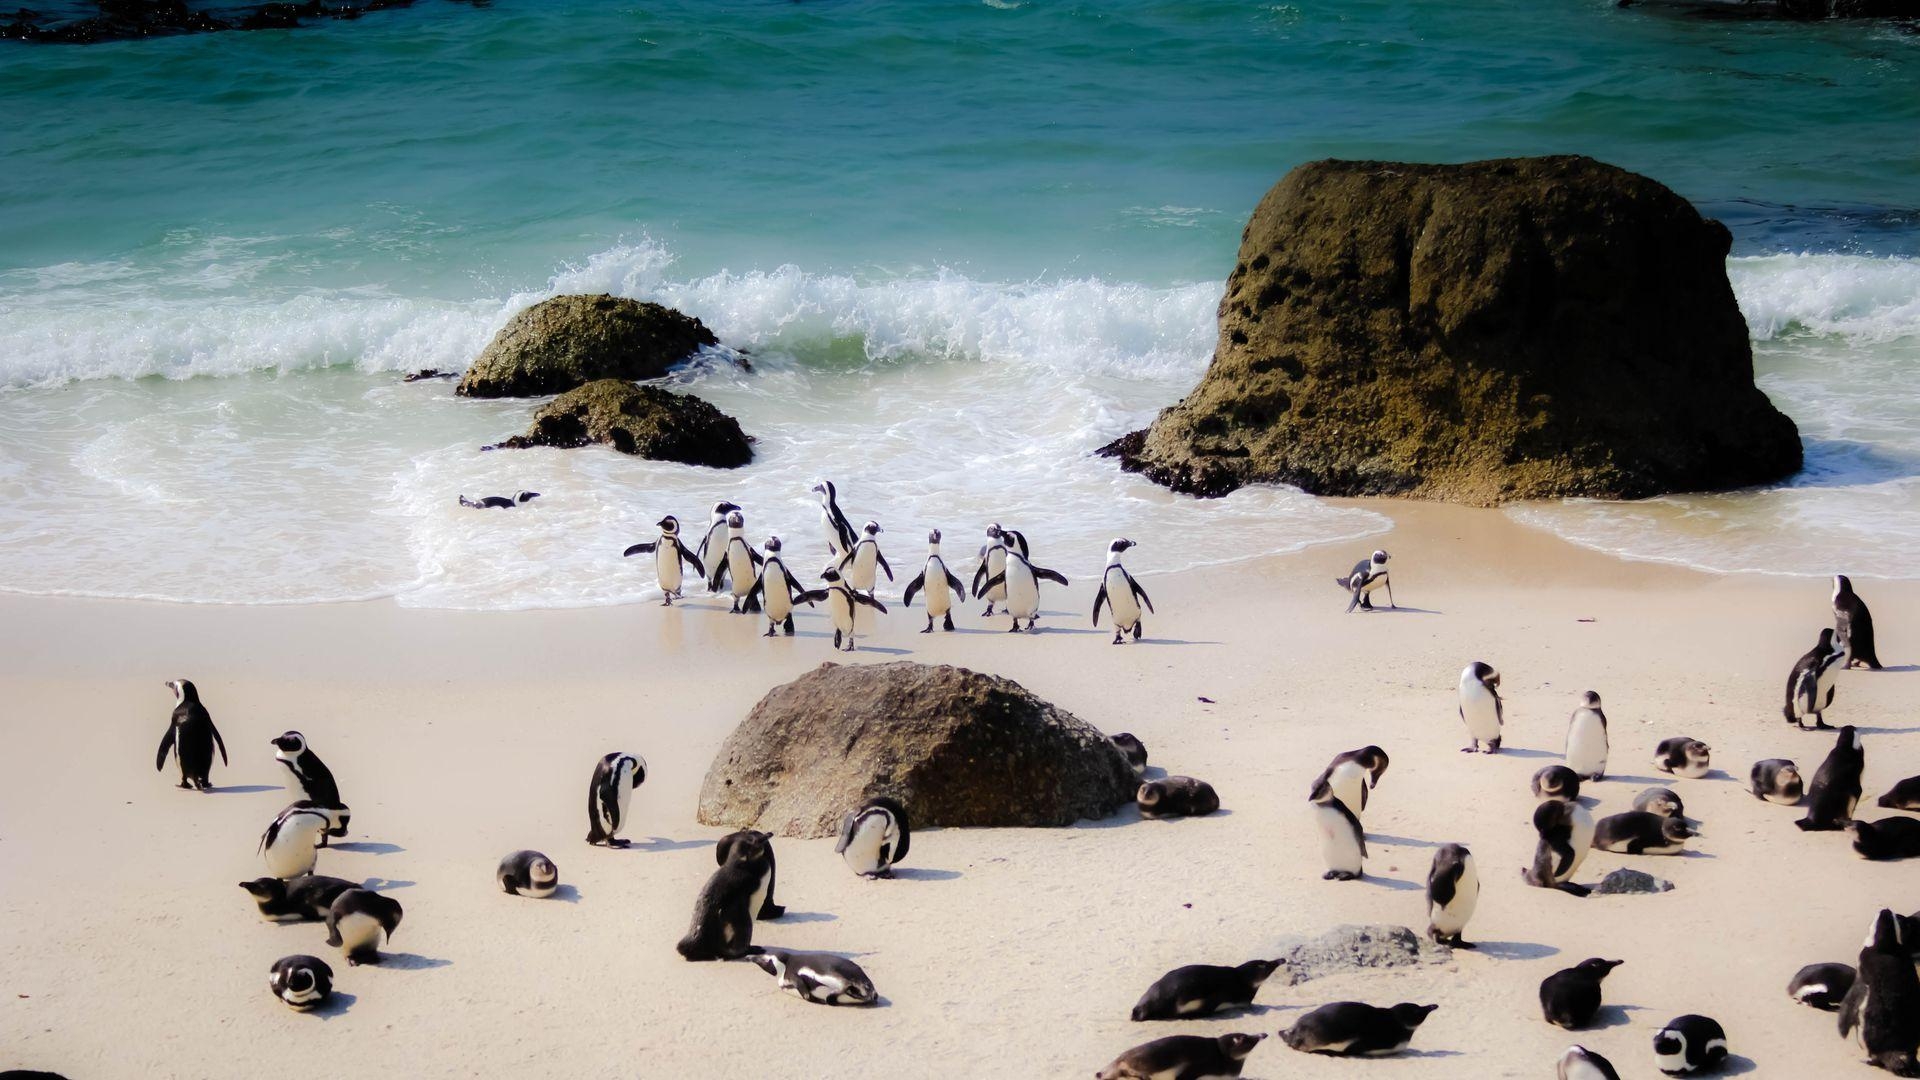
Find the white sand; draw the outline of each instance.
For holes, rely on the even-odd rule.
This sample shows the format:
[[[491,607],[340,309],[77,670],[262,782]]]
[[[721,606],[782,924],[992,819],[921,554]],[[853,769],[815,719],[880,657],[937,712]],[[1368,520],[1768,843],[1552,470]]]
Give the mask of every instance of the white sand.
[[[1875,908],[1920,908],[1920,866],[1859,861],[1841,834],[1801,834],[1793,811],[1747,795],[1746,770],[1758,757],[1792,756],[1811,774],[1833,739],[1789,730],[1778,711],[1786,670],[1830,618],[1824,580],[1707,576],[1586,553],[1487,512],[1385,502],[1400,613],[1347,616],[1331,579],[1365,551],[1340,547],[1172,577],[1151,573],[1173,538],[1146,536],[1129,560],[1160,608],[1147,645],[1115,648],[1087,630],[1093,581],[1047,593],[1043,635],[918,635],[922,614],[893,614],[852,660],[950,662],[1011,677],[1107,731],[1140,734],[1158,767],[1212,781],[1226,809],[1208,820],[1140,822],[1132,812],[1067,830],[932,830],[916,835],[902,880],[867,882],[848,873],[826,840],[779,840],[781,922],[758,924],[759,943],[851,953],[877,981],[885,1007],[842,1011],[802,1004],[749,964],[687,964],[673,952],[722,831],[694,823],[697,788],[718,742],[768,688],[832,658],[813,616],[797,641],[762,641],[758,619],[730,618],[709,604],[493,615],[404,610],[386,603],[296,608],[203,607],[0,597],[0,1065],[101,1077],[384,1076],[1087,1077],[1128,1046],[1177,1032],[1278,1031],[1302,1008],[1338,999],[1439,1002],[1406,1060],[1349,1062],[1298,1055],[1271,1038],[1249,1060],[1246,1076],[1544,1077],[1575,1040],[1607,1054],[1627,1077],[1653,1075],[1650,1036],[1670,1016],[1697,1010],[1722,1020],[1741,1067],[1777,1077],[1874,1076],[1823,1014],[1789,1002],[1784,985],[1802,963],[1853,959]],[[1716,774],[1669,782],[1708,831],[1684,859],[1592,854],[1578,880],[1636,865],[1677,883],[1665,896],[1577,899],[1520,882],[1533,845],[1528,777],[1557,758],[1567,714],[1586,688],[1600,690],[1613,725],[1613,779],[1596,787],[1598,816],[1622,810],[1656,777],[1647,759],[1660,738],[1687,733],[1712,744]],[[1425,926],[1422,888],[1433,843],[1470,844],[1486,885],[1469,937],[1484,947],[1440,968],[1268,986],[1256,1014],[1179,1023],[1130,1024],[1129,1006],[1158,975],[1185,962],[1236,963],[1347,921]],[[321,873],[385,879],[407,911],[388,966],[347,968],[316,925],[266,925],[235,883],[263,873],[253,845],[287,793],[267,739],[300,728],[334,769],[354,814],[350,849],[321,853]],[[1364,883],[1324,883],[1304,794],[1332,753],[1373,742],[1394,757],[1366,819],[1373,854]],[[1920,674],[1848,672],[1830,719],[1867,732],[1867,801],[1920,767]],[[151,766],[177,676],[196,680],[235,758],[208,796],[179,791]],[[627,852],[585,846],[584,788],[595,757],[619,748],[649,760]],[[1542,1022],[1535,993],[1543,976],[1593,954],[1627,961],[1606,983],[1606,1028],[1573,1035]],[[1453,704],[1459,668],[1477,658],[1504,673],[1509,754],[1468,757]],[[292,1014],[266,992],[270,962],[297,951],[328,958],[350,1003],[326,1018]],[[541,902],[502,895],[491,876],[499,856],[523,846],[552,854],[576,898]],[[1920,585],[1862,580],[1890,666],[1916,659],[1909,625]]]

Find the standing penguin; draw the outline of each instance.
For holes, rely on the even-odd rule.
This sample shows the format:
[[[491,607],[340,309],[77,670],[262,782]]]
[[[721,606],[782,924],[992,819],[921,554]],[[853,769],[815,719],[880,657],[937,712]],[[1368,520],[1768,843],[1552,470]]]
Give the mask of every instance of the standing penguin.
[[[1814,647],[1797,660],[1788,678],[1783,714],[1788,722],[1807,730],[1806,718],[1810,716],[1815,720],[1811,730],[1830,730],[1831,726],[1824,721],[1823,712],[1833,703],[1839,671],[1846,665],[1846,653],[1834,647],[1834,629],[1823,628]]]
[[[350,965],[379,964],[382,960],[378,947],[383,938],[388,942],[403,918],[402,905],[394,899],[364,888],[355,888],[342,893],[332,904],[326,922],[328,933],[327,944],[342,950]]]
[[[1498,692],[1500,674],[1487,663],[1475,661],[1463,669],[1459,681],[1459,714],[1470,736],[1470,745],[1460,748],[1462,752],[1484,751],[1491,754],[1498,753],[1501,747],[1503,724],[1503,704]]]
[[[709,592],[717,593],[724,587],[728,587],[731,597],[730,613],[737,614],[743,612],[742,603],[750,594],[763,558],[744,538],[744,516],[740,510],[729,511],[727,522],[728,532],[725,547],[720,558],[713,563],[708,571]]]
[[[181,776],[178,788],[205,791],[210,788],[209,774],[216,745],[223,765],[228,763],[223,741],[208,711],[200,701],[194,683],[183,679],[169,681],[165,684],[176,696],[176,705],[172,713],[169,726],[160,743],[156,757],[156,771],[163,770],[169,750],[175,753]]]
[[[695,553],[698,561],[704,565],[710,565],[722,556],[725,546],[728,514],[741,509],[738,505],[724,500],[715,503],[711,511],[709,528],[703,535]],[[705,570],[700,573],[705,577]]]
[[[1870,1063],[1897,1076],[1920,1077],[1920,976],[1916,975],[1914,950],[1916,943],[1903,937],[1900,920],[1890,909],[1879,910],[1859,958],[1855,980],[1839,1007],[1838,1030],[1842,1038],[1851,1038],[1866,1054]]]
[[[1847,667],[1863,664],[1873,670],[1880,670],[1882,665],[1877,656],[1871,612],[1854,590],[1848,576],[1835,574],[1832,601],[1835,614],[1835,636],[1837,647],[1848,655]]]
[[[762,921],[776,920],[785,914],[785,907],[777,903],[774,895],[777,884],[777,862],[772,842],[772,833],[744,829],[725,835],[715,844],[716,865],[724,866],[731,857],[733,847],[738,844],[749,844],[764,847],[767,870],[766,883],[758,909],[754,913],[755,918]]]
[[[630,841],[616,836],[626,823],[633,789],[643,783],[646,777],[646,763],[637,755],[620,752],[612,752],[603,756],[596,765],[590,781],[588,803],[590,827],[587,842],[617,848],[626,848]]]
[[[822,573],[824,588],[808,591],[796,597],[796,603],[826,602],[830,618],[835,630],[833,641],[834,648],[847,651],[855,651],[854,637],[857,607],[861,605],[871,607],[882,613],[888,612],[886,606],[870,594],[857,591],[845,583],[837,569],[829,565]]]
[[[688,961],[735,959],[748,955],[751,948],[754,921],[771,887],[773,867],[766,833],[745,831],[729,846],[724,863],[713,873],[697,897],[689,933],[677,944],[677,951]]]
[[[1002,574],[988,579],[986,585],[990,591],[997,583],[1005,586],[1005,610],[1013,617],[1010,632],[1019,632],[1021,619],[1026,619],[1031,632],[1039,614],[1039,581],[1048,580],[1063,586],[1068,585],[1068,580],[1057,571],[1035,566],[1017,552],[1009,550],[1005,556],[1005,569]]]
[[[853,528],[837,502],[837,489],[831,481],[820,481],[811,490],[819,496],[822,524],[826,539],[830,558],[836,562],[853,549],[858,539]]]
[[[1556,1080],[1620,1080],[1619,1074],[1605,1057],[1582,1046],[1577,1045],[1568,1048],[1557,1061]]]
[[[877,571],[884,571],[890,583],[894,580],[894,575],[878,544],[877,536],[884,531],[876,521],[868,520],[863,527],[861,535],[850,551],[840,557],[838,567],[850,586],[871,595],[877,584]]]
[[[1351,593],[1351,599],[1347,610],[1350,614],[1357,606],[1363,610],[1374,610],[1370,593],[1385,586],[1391,607],[1398,607],[1393,601],[1389,573],[1387,566],[1390,557],[1385,550],[1375,550],[1369,559],[1358,562],[1348,576],[1335,579],[1337,584]]]
[[[1653,1044],[1657,1069],[1668,1075],[1719,1072],[1729,1054],[1724,1028],[1716,1021],[1702,1015],[1688,1014],[1673,1019],[1654,1036]]]
[[[308,745],[302,733],[290,730],[269,741],[275,748],[275,759],[285,766],[296,784],[314,806],[327,812],[331,823],[321,839],[321,846],[327,846],[327,837],[345,837],[350,819],[349,809],[342,801],[333,773]]]
[[[983,598],[989,601],[982,617],[993,616],[995,602],[1005,600],[1007,593],[1004,577],[1008,550],[1006,534],[998,523],[991,523],[987,529],[988,543],[980,549],[978,565],[971,584],[972,595],[977,599]],[[1001,580],[998,585],[986,586],[985,582],[997,578]]]
[[[891,797],[870,798],[858,811],[848,812],[842,819],[835,850],[855,873],[868,878],[892,877],[892,867],[905,858],[910,844],[910,825],[905,807]]]
[[[283,1003],[298,1011],[307,1011],[324,1004],[331,997],[333,972],[329,965],[316,957],[301,954],[283,957],[270,967],[270,989]]]
[[[629,557],[639,554],[654,554],[658,585],[663,593],[662,606],[671,606],[673,600],[682,596],[682,562],[691,567],[696,576],[705,577],[706,569],[700,558],[685,548],[680,541],[678,519],[670,514],[657,523],[662,533],[656,541],[635,544],[624,550],[623,557]]]
[[[1364,876],[1364,863],[1367,853],[1364,831],[1357,816],[1335,793],[1329,781],[1323,778],[1312,790],[1310,797],[1316,828],[1321,840],[1322,854],[1329,869],[1322,875],[1325,880],[1358,880]]]
[[[1370,791],[1375,788],[1389,765],[1389,758],[1385,751],[1376,744],[1337,754],[1311,785],[1315,787],[1324,782],[1331,786],[1335,795],[1358,817],[1366,810],[1370,797]]]
[[[1604,779],[1609,753],[1607,719],[1602,709],[1600,696],[1594,690],[1583,693],[1582,703],[1571,715],[1564,753],[1566,765],[1585,780],[1598,781]]]
[[[331,818],[322,810],[290,806],[278,814],[263,833],[258,848],[271,875],[284,880],[312,872],[316,862],[316,849],[323,833],[329,828]]]
[[[1595,823],[1589,810],[1577,801],[1545,800],[1538,805],[1533,816],[1533,824],[1538,837],[1533,864],[1522,873],[1528,884],[1543,888],[1556,888],[1575,896],[1587,896],[1590,890],[1571,881],[1590,850],[1595,832]]]
[[[1477,907],[1480,885],[1475,862],[1469,849],[1457,843],[1448,843],[1437,849],[1433,858],[1427,883],[1429,927],[1428,934],[1436,943],[1470,949],[1475,947],[1463,939],[1462,933]]]
[[[1602,1003],[1602,982],[1614,968],[1620,966],[1624,961],[1590,958],[1573,967],[1561,970],[1547,977],[1540,985],[1539,996],[1544,1016],[1548,1023],[1571,1030],[1583,1029],[1591,1024]]]
[[[1706,776],[1710,769],[1710,747],[1702,741],[1683,736],[1665,739],[1658,744],[1652,762],[1659,771],[1667,772],[1685,778],[1697,779]]]
[[[1750,773],[1750,789],[1754,797],[1782,805],[1793,806],[1800,802],[1804,794],[1804,782],[1796,764],[1792,760],[1775,758],[1761,760],[1754,764]]]
[[[904,588],[902,605],[909,608],[916,593],[925,590],[928,616],[927,625],[921,633],[932,633],[936,618],[941,619],[944,630],[952,632],[955,628],[952,616],[953,601],[949,594],[964,602],[968,594],[959,579],[948,570],[940,553],[941,531],[935,528],[928,535],[929,552],[923,572],[909,581]]]
[[[1154,610],[1150,598],[1121,563],[1122,553],[1136,545],[1133,541],[1118,537],[1110,543],[1106,567],[1094,602],[1092,620],[1094,626],[1098,628],[1102,603],[1106,604],[1112,613],[1115,629],[1113,644],[1124,644],[1123,633],[1130,633],[1135,641],[1139,641],[1142,631],[1141,604],[1150,612]]]
[[[1861,779],[1864,768],[1864,745],[1855,728],[1849,725],[1839,729],[1835,744],[1815,773],[1808,795],[1808,812],[1796,825],[1804,831],[1836,831],[1846,828],[1851,821],[1862,791]]]
[[[782,543],[778,535],[769,536],[765,544],[765,556],[759,573],[747,597],[748,610],[762,610],[770,623],[764,637],[774,637],[777,630],[784,630],[785,636],[794,637],[793,611],[798,604],[812,604],[781,558]]]
[[[1154,1040],[1129,1049],[1096,1074],[1096,1080],[1163,1080],[1230,1080],[1241,1075],[1247,1057],[1266,1035],[1262,1034],[1231,1033],[1220,1036],[1176,1035]]]

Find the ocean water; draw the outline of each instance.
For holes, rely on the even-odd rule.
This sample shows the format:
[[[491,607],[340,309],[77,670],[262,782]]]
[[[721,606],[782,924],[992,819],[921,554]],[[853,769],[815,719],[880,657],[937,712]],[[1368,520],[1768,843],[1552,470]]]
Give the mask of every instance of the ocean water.
[[[403,604],[480,608],[622,603],[649,595],[650,569],[618,556],[667,511],[693,523],[720,497],[746,506],[750,535],[784,534],[797,567],[821,552],[808,486],[830,476],[854,519],[879,518],[894,566],[915,566],[928,528],[944,529],[949,556],[972,551],[989,520],[1026,530],[1041,564],[1089,574],[1115,534],[1141,542],[1130,565],[1153,572],[1372,535],[1384,518],[1272,487],[1205,502],[1170,495],[1089,455],[1189,389],[1211,354],[1215,307],[1248,210],[1295,163],[1328,156],[1442,160],[1583,151],[1660,178],[1736,231],[1730,274],[1752,330],[1761,385],[1802,426],[1810,467],[1777,489],[1621,504],[1537,504],[1508,512],[1593,547],[1730,571],[1910,575],[1920,543],[1920,36],[1884,24],[1800,25],[1702,18],[1662,5],[1394,2],[717,2],[632,5],[497,0],[485,9],[425,0],[412,9],[314,28],[76,47],[0,48],[0,590],[274,604],[395,595]],[[733,473],[635,462],[601,449],[480,453],[478,447],[525,428],[533,403],[457,401],[446,382],[400,383],[403,370],[463,367],[510,314],[546,295],[602,290],[681,306],[755,357],[754,374],[697,363],[674,380],[736,416],[758,440],[756,464]],[[545,497],[514,512],[464,512],[455,497],[526,489]]]

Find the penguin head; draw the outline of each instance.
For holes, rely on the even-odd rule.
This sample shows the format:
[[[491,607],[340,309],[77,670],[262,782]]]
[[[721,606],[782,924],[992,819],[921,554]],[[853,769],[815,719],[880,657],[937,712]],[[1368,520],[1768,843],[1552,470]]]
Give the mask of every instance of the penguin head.
[[[1667,1058],[1684,1057],[1686,1050],[1686,1039],[1683,1034],[1669,1027],[1657,1033],[1653,1043],[1655,1054],[1660,1057]]]
[[[928,537],[928,541],[931,546],[937,547],[941,542],[941,532],[938,528],[930,530]]]
[[[287,990],[294,993],[305,993],[314,989],[315,983],[314,973],[307,967],[295,967],[288,973],[286,983]]]
[[[1833,595],[1835,599],[1846,596],[1851,595],[1853,591],[1850,580],[1846,575],[1836,574],[1833,579],[1834,583],[1834,590]]]
[[[1846,725],[1839,730],[1836,741],[1837,747],[1850,749],[1856,753],[1864,752],[1863,742],[1856,729],[1853,725]]]
[[[729,836],[730,842],[726,860],[728,863],[761,861],[769,857],[771,849],[771,833],[753,830],[741,830]]]
[[[631,770],[633,774],[632,784],[637,787],[642,784],[646,777],[647,768],[644,760],[637,755],[628,753],[619,754],[614,766],[616,775],[622,770]]]
[[[731,512],[740,509],[736,504],[724,500],[715,503],[711,512],[714,518],[720,520],[724,520],[726,515]]]
[[[198,702],[197,691],[192,682],[184,679],[170,680],[164,684],[174,693],[177,703]]]
[[[514,497],[514,501],[516,505],[523,504],[540,497],[540,493],[532,491],[522,490],[516,493]]]
[[[766,540],[763,545],[765,551],[770,554],[778,554],[782,549],[782,544],[780,538],[776,535],[770,535]]]
[[[284,753],[296,756],[305,751],[306,747],[304,737],[300,732],[290,730],[270,740],[271,744]]]
[[[1706,762],[1710,760],[1710,746],[1699,740],[1690,740],[1685,744],[1684,751],[1686,759],[1690,762]]]
[[[1663,817],[1661,827],[1663,839],[1669,842],[1677,843],[1693,837],[1699,835],[1686,820],[1678,816]]]
[[[823,480],[815,484],[811,490],[820,496],[820,500],[823,505],[833,504],[836,500],[836,489],[832,482]]]
[[[1355,760],[1370,772],[1372,786],[1376,786],[1389,765],[1390,760],[1385,750],[1376,745],[1370,745],[1355,752]]]
[[[1490,688],[1497,688],[1500,683],[1500,675],[1491,665],[1480,661],[1474,661],[1470,666],[1470,673],[1474,678]]]
[[[239,882],[238,886],[262,903],[283,898],[286,891],[286,882],[280,879],[271,877],[263,877],[248,881]]]
[[[1390,558],[1389,554],[1383,549],[1377,549],[1372,554],[1371,561],[1377,564],[1384,564],[1388,562]]]
[[[1135,542],[1124,538],[1117,538],[1112,540],[1109,546],[1109,553],[1116,555],[1136,546]]]
[[[1577,970],[1598,980],[1603,979],[1616,967],[1622,965],[1625,961],[1597,958],[1590,958],[1575,966]]]
[[[1601,705],[1601,699],[1597,692],[1589,690],[1584,692],[1582,696],[1582,703],[1583,707],[1591,709],[1598,709]]]
[[[863,527],[863,534],[868,537],[873,537],[883,532],[882,528],[876,521],[868,520]]]
[[[1819,646],[1823,649],[1831,649],[1833,646],[1834,630],[1830,627],[1821,629],[1819,637]]]
[[[1245,1059],[1266,1035],[1262,1033],[1255,1034],[1243,1033],[1231,1033],[1218,1037],[1220,1051],[1231,1059],[1237,1061]]]
[[[1136,793],[1136,800],[1139,805],[1146,806],[1152,806],[1158,803],[1162,796],[1161,786],[1156,782],[1148,782],[1140,785]]]
[[[776,977],[781,977],[784,973],[785,961],[782,955],[756,947],[750,947],[751,949],[746,958],[767,973]]]
[[[557,879],[557,869],[554,863],[544,856],[532,859],[529,865],[529,880],[537,884],[545,884],[553,882]]]
[[[1000,540],[1003,535],[1003,530],[999,523],[995,522],[990,524],[986,530],[986,534],[990,540]]]
[[[1236,972],[1252,986],[1258,987],[1280,967],[1286,964],[1285,959],[1273,959],[1271,960],[1253,960],[1238,966]]]
[[[830,584],[838,584],[842,580],[839,572],[836,566],[830,564],[822,571],[821,576],[824,581]]]
[[[1400,1003],[1393,1006],[1389,1011],[1397,1022],[1409,1030],[1419,1027],[1430,1014],[1439,1008],[1438,1004],[1422,1005],[1411,1003]]]
[[[665,517],[655,524],[667,535],[677,535],[679,528],[678,518],[670,514]]]
[[[727,519],[727,523],[730,529],[739,529],[744,527],[744,516],[740,510],[735,509],[728,512]]]

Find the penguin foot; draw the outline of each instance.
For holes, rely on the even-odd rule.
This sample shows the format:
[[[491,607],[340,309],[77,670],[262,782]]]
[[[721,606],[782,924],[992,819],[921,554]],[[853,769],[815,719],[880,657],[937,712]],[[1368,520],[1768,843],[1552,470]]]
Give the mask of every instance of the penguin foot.
[[[982,617],[991,617],[994,613],[994,605],[990,602],[986,608],[982,613]]]
[[[610,848],[625,849],[630,846],[631,841],[624,838],[608,838],[607,844]]]
[[[1590,895],[1591,890],[1587,887],[1570,882],[1556,884],[1556,888],[1573,896],[1584,898]]]
[[[1365,875],[1351,872],[1335,870],[1329,870],[1323,876],[1323,880],[1344,881],[1358,880]]]
[[[1474,753],[1478,752],[1478,748],[1477,744],[1472,744],[1460,748],[1460,752],[1465,753]]]
[[[176,785],[179,789],[188,790],[194,790],[193,785],[184,780]]]
[[[663,600],[661,606],[666,607],[672,607],[672,601],[671,596],[666,596]]]
[[[1117,631],[1111,643],[1117,645],[1125,644],[1123,637]]]
[[[769,628],[763,636],[770,638],[775,636],[775,628],[770,624]]]
[[[953,621],[951,613],[943,617],[943,630],[950,632],[955,631],[955,625]]]
[[[920,633],[925,634],[931,633],[934,627],[933,618],[929,615],[926,626]]]
[[[1020,632],[1019,620],[1015,619],[1009,631],[1011,633],[1016,633]]]

